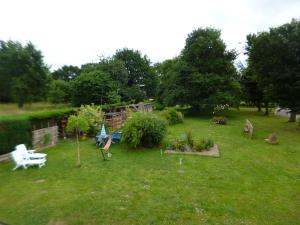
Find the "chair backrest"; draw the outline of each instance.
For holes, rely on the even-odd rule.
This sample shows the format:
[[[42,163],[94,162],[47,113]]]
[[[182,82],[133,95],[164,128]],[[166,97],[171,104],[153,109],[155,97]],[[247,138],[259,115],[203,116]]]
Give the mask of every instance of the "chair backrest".
[[[21,152],[16,150],[12,152],[11,153],[12,157],[16,164],[18,165],[22,164],[22,163],[24,160],[24,158]]]
[[[19,153],[22,157],[27,159],[29,158],[28,154],[29,154],[25,145],[24,144],[20,144],[16,146],[16,151],[19,152]]]

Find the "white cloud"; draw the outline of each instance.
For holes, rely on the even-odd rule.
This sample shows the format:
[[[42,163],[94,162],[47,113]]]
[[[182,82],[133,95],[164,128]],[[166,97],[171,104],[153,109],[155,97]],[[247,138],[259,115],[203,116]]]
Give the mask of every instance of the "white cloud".
[[[148,56],[154,62],[174,57],[179,54],[184,45],[188,33],[199,27],[211,26],[222,30],[222,37],[229,48],[235,48],[241,53],[244,44],[246,35],[267,29],[271,26],[276,26],[288,22],[293,18],[299,18],[300,12],[300,1],[284,0],[254,0],[242,1],[235,0],[221,1],[213,0],[209,1],[195,0],[129,0],[125,1],[119,0],[84,0],[80,1],[54,0],[25,0],[2,0],[0,18],[0,40],[7,40],[32,41],[44,54],[46,63],[56,68],[65,64],[80,65],[97,59],[101,55],[108,56],[113,54],[115,50],[125,47],[137,49]],[[246,57],[240,56],[242,60]]]

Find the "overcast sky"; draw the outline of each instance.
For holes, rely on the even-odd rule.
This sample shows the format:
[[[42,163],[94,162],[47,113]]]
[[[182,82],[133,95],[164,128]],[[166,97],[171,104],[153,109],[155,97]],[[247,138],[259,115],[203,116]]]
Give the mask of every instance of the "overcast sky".
[[[147,55],[152,62],[157,62],[172,58],[178,55],[184,46],[187,35],[195,29],[210,26],[221,30],[223,39],[229,48],[235,48],[241,53],[245,43],[246,34],[267,30],[270,26],[277,26],[290,21],[293,17],[300,19],[300,0],[218,0],[102,0],[0,0],[0,40],[16,40],[25,43],[30,40],[37,48],[43,52],[45,63],[51,66],[52,70],[65,65],[80,65],[85,63],[97,61],[98,56],[112,56],[117,49],[126,47],[136,49]],[[243,61],[245,57],[241,54],[238,59]]]

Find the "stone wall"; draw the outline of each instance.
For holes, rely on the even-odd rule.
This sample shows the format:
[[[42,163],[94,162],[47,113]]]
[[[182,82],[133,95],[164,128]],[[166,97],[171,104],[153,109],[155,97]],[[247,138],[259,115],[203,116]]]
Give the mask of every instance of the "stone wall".
[[[53,127],[44,128],[32,131],[32,140],[33,148],[35,149],[39,149],[47,147],[53,146],[57,143],[58,139],[58,126],[51,126]]]

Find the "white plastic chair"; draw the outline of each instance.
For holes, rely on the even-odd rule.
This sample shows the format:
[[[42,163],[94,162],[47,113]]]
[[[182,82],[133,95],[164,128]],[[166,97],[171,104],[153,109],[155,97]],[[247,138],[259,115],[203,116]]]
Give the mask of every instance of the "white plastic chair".
[[[20,167],[24,167],[22,168],[27,169],[28,166],[36,165],[40,166],[38,167],[40,168],[45,165],[46,159],[34,159],[26,158],[23,153],[17,150],[11,152],[12,157],[16,165],[14,169],[12,170],[15,170]]]
[[[27,159],[45,159],[46,161],[46,158],[47,154],[43,153],[33,153],[37,150],[27,150],[26,146],[24,144],[20,144],[16,146],[16,151],[18,151]]]

